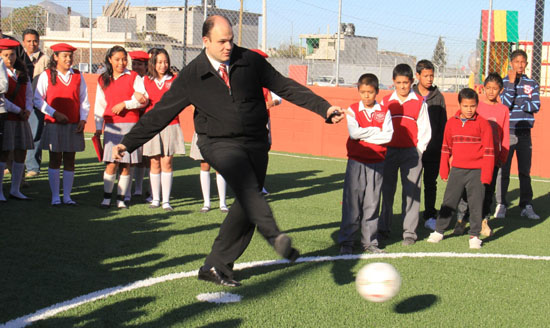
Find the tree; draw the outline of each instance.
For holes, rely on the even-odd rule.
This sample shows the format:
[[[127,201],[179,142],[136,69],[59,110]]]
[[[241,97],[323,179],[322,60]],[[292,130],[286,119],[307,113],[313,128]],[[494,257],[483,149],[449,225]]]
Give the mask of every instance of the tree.
[[[301,47],[297,45],[282,44],[278,50],[271,56],[274,57],[281,57],[288,58],[295,57],[299,58],[305,56],[305,48]]]
[[[445,44],[443,37],[440,36],[434,50],[432,60],[433,64],[439,69],[441,69],[445,67],[447,63],[446,59]]]
[[[17,8],[12,11],[9,16],[1,20],[2,30],[5,31],[11,31],[14,36],[20,36],[25,29],[31,28],[37,30],[40,35],[44,35],[45,33],[46,18],[47,14],[43,7],[32,5],[21,8]]]

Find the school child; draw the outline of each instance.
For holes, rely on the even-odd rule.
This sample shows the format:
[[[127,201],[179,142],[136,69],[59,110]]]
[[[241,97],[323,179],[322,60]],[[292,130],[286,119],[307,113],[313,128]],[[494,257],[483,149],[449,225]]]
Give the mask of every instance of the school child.
[[[173,176],[172,162],[174,154],[185,154],[185,149],[184,140],[180,125],[178,116],[176,116],[168,126],[143,146],[143,154],[149,157],[151,165],[150,170],[150,181],[153,200],[150,205],[150,208],[157,208],[161,205],[160,203],[161,187],[162,189],[162,208],[167,211],[173,210],[169,202],[172,184]],[[169,89],[176,77],[170,70],[170,59],[166,50],[158,48],[152,51],[148,66],[148,75],[143,79],[144,87],[146,92],[145,96],[150,100],[146,112],[150,111],[161,98],[164,93]]]
[[[493,145],[495,154],[494,158],[495,160],[492,180],[491,183],[485,186],[485,191],[482,212],[482,226],[480,234],[484,236],[492,236],[492,231],[489,225],[489,220],[491,217],[491,207],[494,195],[498,172],[499,168],[507,161],[510,143],[509,124],[509,115],[508,108],[502,104],[498,102],[498,99],[503,87],[503,81],[498,73],[490,73],[484,81],[484,91],[486,98],[484,101],[480,102],[476,111],[479,115],[487,120],[491,126],[493,138]],[[457,222],[453,234],[460,235],[464,233],[466,223],[465,219],[457,220]],[[464,218],[467,205],[466,200],[461,200],[458,210],[457,218]]]
[[[144,94],[143,84],[137,73],[127,69],[127,52],[122,46],[115,46],[107,51],[105,61],[106,71],[100,75],[96,92],[95,111],[96,136],[100,136],[104,129],[104,152],[103,161],[107,163],[104,175],[104,196],[100,207],[105,208],[110,207],[116,172],[117,164],[122,170],[118,180],[117,193],[117,208],[128,208],[123,198],[130,183],[130,164],[141,162],[142,151],[141,147],[130,154],[126,153],[120,161],[115,162],[112,157],[112,147],[120,142],[125,134],[132,128],[139,119],[139,109],[147,105],[147,100],[138,101],[134,93]]]
[[[362,250],[369,253],[385,253],[378,246],[377,233],[380,199],[386,149],[384,145],[391,140],[393,132],[392,119],[387,107],[382,108],[376,101],[379,88],[378,78],[373,74],[363,74],[358,81],[358,91],[362,101],[352,104],[347,110],[347,117],[349,137],[346,145],[348,157],[343,194],[342,219],[338,239],[341,255],[351,254],[353,250],[353,235],[360,227]]]
[[[503,80],[504,87],[501,97],[501,102],[509,108],[510,122],[510,144],[508,157],[506,162],[499,171],[497,183],[495,218],[505,218],[508,205],[506,198],[510,179],[510,171],[512,159],[515,152],[518,165],[518,173],[520,189],[520,197],[519,206],[521,210],[520,216],[530,219],[537,220],[541,217],[536,214],[532,205],[533,194],[530,175],[532,152],[531,130],[535,121],[534,114],[538,112],[540,108],[539,86],[537,82],[524,75],[527,64],[527,53],[522,50],[514,50],[510,56],[511,66],[507,76]]]
[[[18,41],[7,39],[0,39],[0,55],[5,65],[8,87],[5,97],[4,105],[8,113],[3,130],[3,139],[0,145],[0,202],[6,201],[2,188],[2,183],[7,161],[11,151],[13,154],[13,158],[10,193],[9,191],[9,198],[20,200],[32,200],[21,192],[20,188],[24,173],[25,168],[24,164],[27,150],[34,148],[34,144],[31,130],[28,120],[30,113],[33,109],[33,95],[31,83],[24,64],[16,55],[16,49],[19,45]]]
[[[413,91],[422,96],[427,105],[431,131],[431,138],[424,153],[422,155],[424,194],[424,213],[425,227],[433,231],[435,228],[436,216],[437,212],[435,206],[437,191],[437,179],[439,171],[441,152],[441,148],[443,140],[443,135],[447,118],[445,99],[437,87],[433,85],[434,77],[434,65],[428,60],[420,60],[416,66],[416,76],[418,83],[413,86]]]
[[[40,74],[36,87],[34,100],[35,106],[45,113],[45,125],[41,140],[41,148],[49,151],[50,159],[48,173],[50,187],[52,194],[51,205],[56,206],[61,204],[60,193],[60,167],[63,162],[63,203],[69,205],[77,205],[75,201],[70,198],[74,180],[75,160],[75,153],[85,150],[84,135],[84,129],[90,108],[85,81],[80,72],[71,68],[73,61],[73,54],[76,48],[63,42],[50,47],[53,52],[49,62],[49,68]]]
[[[192,159],[200,161],[200,182],[203,199],[203,205],[199,212],[205,213],[211,210],[210,195],[210,186],[211,182],[210,173],[210,166],[203,158],[197,145],[198,137],[196,133],[193,134],[190,150],[190,156]],[[218,191],[220,212],[225,213],[229,212],[229,209],[226,204],[226,182],[222,175],[216,172],[216,183]]]
[[[130,172],[131,176],[130,183],[125,195],[125,202],[130,202],[132,194],[132,184],[135,190],[133,195],[138,196],[142,196],[143,183],[145,172],[149,163],[146,156],[142,156],[142,161],[136,164],[132,164],[130,168]],[[137,72],[140,78],[144,78],[148,74],[148,69],[149,53],[142,51],[130,51],[129,55],[131,59],[131,70]],[[144,113],[144,108],[142,108],[141,115]],[[139,93],[134,95],[139,97]]]
[[[460,108],[455,115],[449,119],[445,128],[441,159],[440,171],[441,179],[447,183],[443,201],[436,223],[436,230],[429,237],[427,241],[431,243],[439,243],[443,238],[444,231],[448,226],[465,188],[470,209],[470,231],[469,246],[472,250],[481,248],[480,232],[485,185],[490,184],[493,174],[493,168],[495,164],[492,128],[488,121],[475,112],[479,102],[477,93],[468,87],[459,92],[458,99]]]
[[[383,197],[381,214],[378,227],[381,237],[388,237],[390,232],[393,209],[394,196],[396,189],[398,171],[401,171],[402,193],[403,237],[403,245],[407,246],[415,243],[417,238],[416,231],[419,219],[422,165],[421,158],[430,140],[431,130],[427,106],[422,97],[411,90],[413,79],[413,73],[411,67],[406,64],[398,64],[393,71],[393,82],[396,90],[382,100],[381,106],[389,111],[392,117],[394,132],[391,140],[388,144],[384,169],[382,192]]]

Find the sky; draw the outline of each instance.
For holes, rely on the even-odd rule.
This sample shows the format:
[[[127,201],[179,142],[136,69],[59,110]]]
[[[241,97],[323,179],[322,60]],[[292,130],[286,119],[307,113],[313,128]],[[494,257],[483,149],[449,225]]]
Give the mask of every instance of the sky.
[[[438,37],[443,36],[448,56],[448,64],[459,66],[467,65],[469,56],[475,51],[476,40],[479,36],[481,9],[488,9],[489,0],[470,0],[454,1],[428,0],[404,1],[342,0],[342,11],[341,22],[355,24],[355,35],[378,37],[379,50],[395,51],[413,55],[418,57],[431,59]],[[267,0],[268,47],[279,47],[283,44],[300,43],[299,34],[335,33],[338,20],[338,0]],[[493,0],[493,9],[514,10],[519,11],[519,32],[520,40],[532,40],[533,34],[535,0]],[[183,6],[184,0],[128,0],[131,6]],[[55,0],[54,2],[63,6],[71,6],[73,11],[89,16],[89,0]],[[244,0],[244,10],[262,14],[262,0]],[[4,7],[21,7],[41,2],[29,0],[3,0],[0,4]],[[239,10],[240,0],[216,0],[216,7]],[[100,15],[106,0],[93,0],[93,17]],[[545,40],[550,40],[550,9],[547,5],[545,18],[546,26],[544,30]],[[203,2],[199,0],[189,0],[189,5],[198,5]]]

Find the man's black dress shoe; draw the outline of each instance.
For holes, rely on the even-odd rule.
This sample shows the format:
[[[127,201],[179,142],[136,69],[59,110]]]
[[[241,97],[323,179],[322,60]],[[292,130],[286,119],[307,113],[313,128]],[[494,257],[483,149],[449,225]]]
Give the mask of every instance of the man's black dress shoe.
[[[209,281],[221,285],[231,287],[237,287],[242,285],[237,281],[229,278],[215,268],[211,268],[208,270],[204,270],[199,268],[198,279],[200,280]]]

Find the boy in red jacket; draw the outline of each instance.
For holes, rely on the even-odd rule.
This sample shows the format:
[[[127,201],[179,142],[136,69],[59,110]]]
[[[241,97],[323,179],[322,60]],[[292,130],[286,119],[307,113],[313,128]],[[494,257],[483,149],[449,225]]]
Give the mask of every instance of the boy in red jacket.
[[[470,233],[469,246],[472,250],[481,248],[481,240],[479,239],[485,186],[491,183],[495,161],[494,152],[492,129],[488,121],[476,113],[479,101],[477,93],[469,88],[464,88],[458,95],[460,109],[453,117],[449,119],[445,128],[440,167],[440,175],[443,181],[448,181],[442,205],[436,223],[436,230],[429,237],[427,241],[433,243],[439,243],[443,238],[443,234],[449,223],[465,189],[469,201],[470,213]],[[449,173],[451,156],[452,158],[452,168]]]

